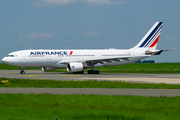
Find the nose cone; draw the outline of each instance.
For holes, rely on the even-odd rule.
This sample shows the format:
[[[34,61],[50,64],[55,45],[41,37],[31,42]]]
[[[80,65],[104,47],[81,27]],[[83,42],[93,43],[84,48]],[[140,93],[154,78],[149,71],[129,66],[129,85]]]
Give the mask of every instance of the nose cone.
[[[7,58],[5,57],[1,60],[5,63],[7,62]]]
[[[7,64],[12,65],[14,64],[15,60],[9,57],[4,57],[2,60],[3,62]]]

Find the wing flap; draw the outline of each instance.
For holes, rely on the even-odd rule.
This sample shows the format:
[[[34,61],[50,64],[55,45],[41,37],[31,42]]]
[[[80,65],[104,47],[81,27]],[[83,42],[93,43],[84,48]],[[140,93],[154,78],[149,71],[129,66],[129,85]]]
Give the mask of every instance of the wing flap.
[[[133,58],[130,56],[123,56],[119,57],[96,57],[80,60],[71,60],[73,59],[59,61],[58,64],[66,64],[72,62],[83,62],[81,63],[86,62],[88,62],[92,64],[97,64],[98,63],[103,64],[107,62],[113,62],[113,61],[117,62],[126,61],[130,61],[130,58]],[[140,57],[147,57],[151,55],[143,55],[141,56],[137,56]]]
[[[89,62],[92,64],[98,64],[96,63],[104,64],[104,62],[113,62],[113,61],[117,62],[121,62],[122,60],[129,61],[130,58],[133,58],[130,56],[123,56],[119,57],[110,57],[106,58],[102,57],[96,58],[87,59],[84,61]],[[147,55],[146,54],[146,56],[147,56]]]

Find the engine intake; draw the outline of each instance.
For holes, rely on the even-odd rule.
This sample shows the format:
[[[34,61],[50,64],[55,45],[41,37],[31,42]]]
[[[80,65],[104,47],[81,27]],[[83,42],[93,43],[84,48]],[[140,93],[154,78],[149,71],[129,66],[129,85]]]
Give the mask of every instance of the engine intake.
[[[79,72],[83,70],[83,64],[81,63],[69,63],[67,66],[67,71],[70,72]]]

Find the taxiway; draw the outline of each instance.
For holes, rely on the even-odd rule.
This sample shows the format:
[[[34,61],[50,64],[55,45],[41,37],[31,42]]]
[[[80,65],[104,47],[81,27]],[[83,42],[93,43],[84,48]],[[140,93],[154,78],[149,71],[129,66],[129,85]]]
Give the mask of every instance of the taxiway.
[[[180,96],[180,89],[120,89],[102,88],[11,88],[7,87],[9,88],[0,88],[0,93],[10,93],[15,94],[19,93],[24,94],[46,94],[62,94],[60,95],[70,94],[68,95],[75,94],[94,95],[125,95],[142,96],[152,96],[157,97],[164,96],[171,97]]]
[[[12,78],[27,79],[32,79],[53,80],[83,80],[81,81],[88,80],[97,80],[102,81],[100,80],[117,81],[135,82],[140,83],[161,83],[176,84],[180,84],[180,74],[146,74],[118,73],[111,73],[91,74],[73,74],[69,73],[49,72],[45,72],[38,70],[26,70],[26,74],[21,74],[20,75],[19,70],[0,70],[0,77]],[[164,96],[171,97],[176,96],[180,96],[180,90],[178,89],[122,89],[92,88],[12,88],[8,87],[6,88],[1,87],[0,89],[0,93],[14,93],[31,94],[29,93],[38,94],[42,94],[46,93],[51,94],[82,94],[109,95],[126,95],[145,96],[159,96],[157,97]]]
[[[68,73],[50,72],[44,72],[40,70],[26,70],[26,74],[22,74],[18,73],[21,71],[17,70],[0,70],[0,77],[14,78],[27,79],[33,79],[52,80],[97,80],[118,81],[134,82],[141,83],[159,83],[176,84],[180,84],[180,74],[152,74],[126,73],[109,73],[91,74],[86,74],[88,73],[82,74],[74,74]]]

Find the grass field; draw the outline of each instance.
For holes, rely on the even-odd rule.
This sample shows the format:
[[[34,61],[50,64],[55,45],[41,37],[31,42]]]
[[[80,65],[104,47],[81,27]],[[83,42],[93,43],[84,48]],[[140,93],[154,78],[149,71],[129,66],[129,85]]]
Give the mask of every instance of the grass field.
[[[116,96],[94,95],[63,95],[41,94],[0,94],[0,120],[54,120],[55,116],[59,120],[78,120],[82,119],[91,120],[147,120],[158,119],[167,120],[171,119],[175,120],[179,120],[180,114],[180,97],[151,97],[129,96]],[[156,84],[134,83],[121,82],[101,81],[66,81],[44,80],[32,80],[20,79],[0,78],[0,81],[5,80],[9,80],[10,84],[0,84],[0,87],[43,87],[66,88],[142,88],[147,89],[151,88],[158,89],[180,89],[180,85],[162,84]],[[180,63],[168,63],[148,64],[144,63],[142,64],[129,64],[120,66],[99,68],[100,72],[106,72],[115,73],[119,72],[136,73],[180,73]],[[19,68],[17,67],[10,66],[6,64],[0,64],[0,70],[19,70]],[[67,71],[64,69],[59,69],[56,71],[65,72]],[[39,70],[42,68],[27,68],[33,70]]]
[[[106,81],[98,81],[94,80],[88,81],[65,81],[47,80],[38,80],[20,79],[16,79],[4,78],[0,78],[0,81],[5,80],[10,80],[8,81],[12,84],[0,84],[0,87],[37,87],[54,88],[135,88],[152,89],[180,89],[180,85],[178,84],[162,84],[164,83],[159,84],[147,83],[132,83],[117,81],[118,82]]]
[[[180,97],[149,97],[127,96],[111,96],[89,95],[55,95],[47,94],[37,95],[31,94],[27,95],[23,94],[0,94],[0,119],[3,120],[44,120],[54,120],[55,116],[59,120],[72,120],[70,119],[77,120],[81,119],[92,120],[155,120],[153,119],[160,120],[179,120],[180,114]]]
[[[102,67],[94,68],[100,70],[101,73],[180,73],[180,63],[134,63],[132,64],[128,64],[119,66],[107,67]],[[0,70],[20,70],[20,68],[18,67],[11,66],[6,64],[0,64]],[[41,70],[41,68],[23,68],[26,70]],[[60,72],[67,72],[67,70],[65,69],[58,69],[55,71]],[[85,72],[86,72],[90,69],[86,69]]]
[[[0,70],[20,70],[20,68],[18,67],[12,66],[4,63],[0,63]],[[41,70],[41,68],[23,68],[26,70]]]

